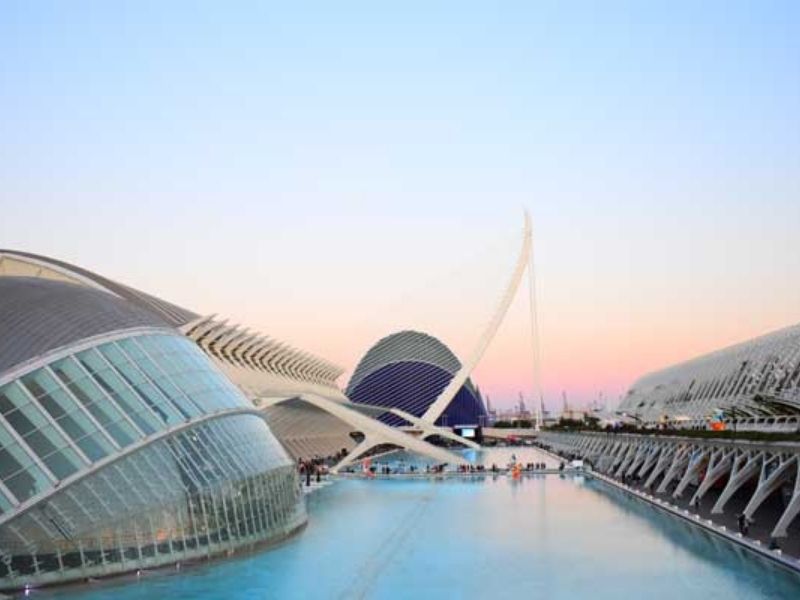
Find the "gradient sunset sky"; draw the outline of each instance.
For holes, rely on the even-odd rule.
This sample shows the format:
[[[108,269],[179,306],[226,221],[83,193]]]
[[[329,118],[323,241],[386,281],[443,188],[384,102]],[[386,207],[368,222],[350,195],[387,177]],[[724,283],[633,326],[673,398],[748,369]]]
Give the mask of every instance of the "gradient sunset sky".
[[[350,370],[377,338],[402,328],[426,329],[465,357],[481,332],[512,269],[526,207],[532,213],[538,278],[543,378],[547,405],[559,407],[562,389],[576,405],[604,396],[614,401],[644,372],[800,321],[800,2],[460,2],[339,3],[21,2],[0,2],[0,245],[64,259],[203,313],[217,313],[331,359]],[[527,292],[524,288],[474,378],[496,405],[511,405],[519,391],[530,397],[532,387]]]

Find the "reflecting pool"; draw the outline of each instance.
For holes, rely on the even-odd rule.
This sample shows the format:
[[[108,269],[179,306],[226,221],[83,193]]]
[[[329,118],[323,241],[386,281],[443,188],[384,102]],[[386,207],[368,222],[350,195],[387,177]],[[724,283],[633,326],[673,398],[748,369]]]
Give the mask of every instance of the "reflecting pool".
[[[599,482],[579,476],[537,475],[515,481],[507,476],[490,476],[412,480],[339,480],[308,496],[310,522],[305,532],[276,548],[240,558],[173,571],[144,574],[139,578],[91,584],[87,587],[35,592],[33,597],[94,599],[219,598],[583,598],[711,599],[716,598],[800,598],[800,578],[788,573]],[[515,452],[522,462],[547,460],[530,450],[506,449],[491,459],[498,463]]]

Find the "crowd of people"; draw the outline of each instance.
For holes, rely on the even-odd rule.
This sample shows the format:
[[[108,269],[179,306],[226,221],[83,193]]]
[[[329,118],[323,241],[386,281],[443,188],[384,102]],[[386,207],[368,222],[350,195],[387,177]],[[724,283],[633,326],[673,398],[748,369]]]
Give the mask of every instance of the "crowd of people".
[[[328,474],[330,468],[343,459],[347,454],[347,448],[342,448],[339,452],[325,457],[317,455],[311,458],[307,459],[300,457],[297,461],[297,469],[306,486],[310,486],[313,477],[318,482],[322,481],[320,476]]]
[[[397,463],[381,463],[358,467],[354,465],[345,468],[342,472],[351,473],[363,472],[372,475],[421,474],[441,474],[447,471],[448,463],[418,465],[405,463],[401,461]],[[476,465],[470,464],[457,466],[455,472],[463,474],[479,474],[490,473],[497,474],[509,470],[513,467],[520,472],[530,472],[543,471],[549,468],[545,462],[532,462],[524,464],[514,462],[506,468],[502,468],[495,464],[488,466],[480,464]]]
[[[372,476],[376,475],[413,474],[421,473],[430,474],[440,474],[447,471],[448,463],[420,465],[406,462],[402,459],[395,463],[374,463],[366,458],[362,465],[349,465],[343,469],[344,473],[355,473],[362,472]],[[329,473],[329,469],[340,462],[347,455],[347,451],[344,447],[339,453],[325,457],[316,455],[308,459],[298,457],[297,464],[298,471],[306,486],[310,486],[313,479],[320,483],[322,476]],[[545,462],[530,462],[523,464],[517,462],[516,455],[512,455],[510,464],[504,469],[495,464],[489,466],[481,464],[464,464],[457,467],[456,472],[480,474],[489,472],[497,474],[512,469],[519,472],[530,472],[543,471],[549,468]]]

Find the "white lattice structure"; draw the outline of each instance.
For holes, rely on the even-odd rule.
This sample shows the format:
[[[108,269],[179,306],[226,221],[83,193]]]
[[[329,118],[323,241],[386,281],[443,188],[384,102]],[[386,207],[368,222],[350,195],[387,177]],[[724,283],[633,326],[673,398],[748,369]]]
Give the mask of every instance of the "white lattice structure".
[[[344,370],[331,362],[239,325],[232,325],[215,315],[203,317],[193,312],[73,265],[46,257],[10,250],[0,250],[0,277],[24,276],[70,283],[100,291],[126,302],[143,311],[154,314],[195,342],[245,395],[251,402],[262,410],[271,428],[293,458],[325,457],[346,451],[347,458],[340,466],[369,453],[372,448],[383,446],[411,449],[438,462],[461,464],[466,460],[405,433],[396,431],[372,418],[378,414],[372,408],[351,404],[335,383]]]
[[[659,436],[580,432],[568,433],[547,431],[538,435],[541,441],[560,453],[589,461],[594,469],[615,478],[636,481],[643,491],[671,502],[680,502],[693,511],[703,509],[705,517],[717,519],[724,514],[742,514],[747,520],[761,523],[772,538],[784,538],[798,535],[796,519],[800,511],[800,446],[791,442],[756,442]]]
[[[284,390],[288,393],[295,391],[309,391],[309,386],[322,388],[328,393],[339,390],[335,381],[345,370],[328,361],[259,333],[254,333],[239,325],[230,325],[224,320],[217,320],[214,315],[197,319],[181,327],[185,335],[197,343],[207,353],[224,365],[245,370],[237,369],[240,387],[253,392],[264,385],[264,376],[272,379],[272,386],[275,391]],[[251,383],[245,375],[248,369],[260,374],[259,383]]]
[[[800,324],[767,334],[667,368],[647,375],[638,380],[628,392],[618,410],[634,416],[646,423],[669,423],[679,426],[704,426],[711,414],[721,411],[729,420],[736,419],[741,429],[796,429],[800,412]]]

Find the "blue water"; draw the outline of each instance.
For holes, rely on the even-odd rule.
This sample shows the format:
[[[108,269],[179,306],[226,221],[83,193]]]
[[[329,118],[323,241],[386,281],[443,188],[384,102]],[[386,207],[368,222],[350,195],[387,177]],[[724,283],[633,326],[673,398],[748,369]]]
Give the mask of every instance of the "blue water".
[[[146,575],[137,580],[118,581],[79,588],[34,592],[40,598],[118,599],[195,598],[525,598],[561,599],[586,598],[708,599],[800,598],[799,578],[635,500],[599,482],[573,476],[541,475],[514,481],[504,476],[465,479],[338,481],[309,496],[310,523],[304,532],[281,546],[246,557]],[[542,460],[541,456],[526,457],[532,451],[515,451],[521,460]],[[496,458],[497,464],[513,451],[509,449]]]

